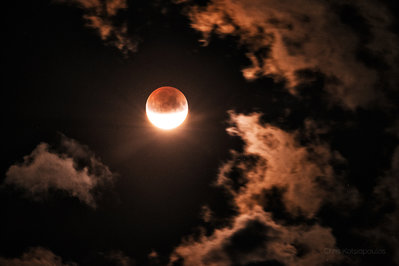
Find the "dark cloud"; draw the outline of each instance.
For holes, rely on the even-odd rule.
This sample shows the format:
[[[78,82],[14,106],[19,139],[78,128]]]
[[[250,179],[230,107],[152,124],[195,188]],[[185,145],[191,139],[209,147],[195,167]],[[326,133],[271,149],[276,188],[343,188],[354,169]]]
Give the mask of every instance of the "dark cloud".
[[[66,261],[59,256],[55,254],[50,250],[46,248],[40,247],[33,247],[28,249],[29,250],[22,254],[20,258],[6,258],[0,257],[0,265],[9,266],[42,266],[46,265],[51,266],[75,266],[80,265],[74,262]],[[105,254],[101,253],[94,257],[89,258],[89,261],[86,261],[87,265],[91,265],[124,266],[134,266],[136,265],[135,261],[131,258],[125,255],[122,251],[116,250]]]
[[[87,146],[83,145],[72,139],[63,136],[57,151],[52,150],[48,143],[41,143],[34,149],[30,155],[25,156],[23,162],[11,166],[6,173],[5,184],[15,186],[24,189],[31,198],[36,199],[40,199],[50,191],[54,189],[67,192],[70,196],[74,197],[94,208],[96,205],[94,191],[97,187],[111,182],[114,177],[109,168],[101,162]]]
[[[159,254],[154,250],[152,250],[148,255],[149,266],[150,265],[163,265],[160,263]]]
[[[73,0],[69,1],[65,0],[55,0],[56,2],[75,5],[84,10],[85,13],[83,17],[87,21],[86,26],[96,30],[100,36],[102,40],[109,44],[114,46],[120,50],[125,54],[129,52],[135,52],[137,48],[137,42],[128,36],[128,30],[126,22],[122,22],[118,21],[118,13],[123,10],[127,9],[127,0],[108,0],[104,1],[100,0]]]
[[[201,207],[201,218],[202,218],[204,222],[210,222],[212,218],[212,210],[209,208],[210,207],[205,205]]]
[[[243,152],[232,151],[232,159],[222,166],[216,184],[225,188],[232,196],[238,213],[232,218],[230,225],[216,229],[209,235],[202,233],[199,238],[191,237],[185,239],[181,245],[177,247],[171,257],[171,263],[183,260],[183,265],[245,265],[249,263],[264,263],[272,265],[321,265],[327,258],[322,250],[334,248],[336,241],[331,228],[319,224],[317,214],[324,203],[335,204],[346,202],[348,206],[355,207],[359,201],[355,188],[350,194],[344,193],[341,179],[334,172],[333,163],[343,161],[342,156],[331,150],[329,146],[316,138],[304,147],[298,142],[299,132],[287,132],[271,125],[260,123],[260,114],[256,113],[246,115],[230,112],[232,126],[226,130],[232,135],[239,136],[244,142]],[[330,262],[338,262],[343,258],[338,255],[328,257]],[[316,126],[307,126],[305,130],[310,130]],[[237,171],[236,175],[231,175],[231,171]],[[314,123],[308,120],[307,124]]]
[[[51,251],[45,248],[41,247],[33,247],[35,248],[30,248],[27,252],[23,253],[20,258],[4,258],[0,257],[0,265],[13,266],[41,266],[45,265],[58,266],[75,266],[78,264],[71,262],[63,262],[62,258],[56,255]]]
[[[271,76],[278,80],[286,80],[289,91],[293,94],[298,94],[297,85],[307,81],[299,74],[303,70],[308,69],[325,75],[326,83],[325,88],[329,93],[334,102],[339,101],[347,108],[367,107],[373,104],[387,104],[385,92],[398,89],[398,70],[396,62],[399,55],[399,43],[398,36],[389,30],[394,20],[394,16],[380,1],[326,1],[318,0],[306,1],[302,0],[266,1],[261,0],[253,1],[212,0],[205,6],[190,6],[188,14],[191,20],[191,26],[203,34],[203,43],[207,44],[212,34],[223,36],[229,35],[236,36],[248,51],[246,55],[252,64],[242,70],[244,77],[251,80],[264,75]]]
[[[387,172],[385,176],[381,177],[379,182],[374,190],[374,195],[376,203],[374,211],[381,213],[380,222],[376,227],[368,231],[359,233],[364,235],[373,241],[375,245],[383,245],[390,249],[390,252],[393,253],[393,257],[396,264],[399,265],[399,178],[399,146],[395,150],[393,155],[391,169]]]
[[[125,266],[135,266],[136,264],[134,260],[128,256],[126,255],[121,251],[113,251],[104,256],[104,258],[101,262],[95,264],[98,265],[106,265]]]

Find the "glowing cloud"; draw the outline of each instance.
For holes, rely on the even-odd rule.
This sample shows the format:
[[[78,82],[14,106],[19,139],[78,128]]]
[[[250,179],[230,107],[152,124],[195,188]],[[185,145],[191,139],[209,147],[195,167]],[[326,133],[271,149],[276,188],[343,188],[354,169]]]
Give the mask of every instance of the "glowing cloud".
[[[137,48],[137,43],[128,36],[128,29],[126,23],[116,23],[116,16],[121,11],[127,9],[127,0],[108,0],[104,1],[98,0],[73,0],[69,1],[65,0],[55,0],[58,2],[67,4],[74,4],[85,11],[84,18],[87,22],[86,26],[93,29],[97,30],[98,33],[103,41],[116,47],[125,54],[129,52],[135,52]]]
[[[251,62],[250,66],[242,70],[244,77],[250,80],[266,75],[273,77],[277,80],[286,80],[289,91],[294,94],[298,93],[296,86],[305,80],[301,78],[300,71],[305,69],[322,73],[325,77],[325,88],[329,93],[334,102],[341,102],[345,108],[353,109],[360,107],[366,107],[373,103],[383,103],[387,100],[381,88],[389,90],[396,90],[398,86],[398,77],[399,71],[396,62],[399,56],[399,37],[389,29],[394,20],[393,16],[382,3],[373,1],[349,1],[293,0],[289,1],[273,0],[268,1],[258,0],[253,1],[237,0],[210,0],[206,6],[190,5],[188,15],[192,22],[191,26],[203,34],[202,43],[207,44],[211,35],[215,34],[219,36],[233,35],[238,37],[240,44],[245,46],[248,51],[246,55]],[[343,18],[340,12],[349,8],[361,21],[367,29],[367,34],[363,33],[361,38],[357,29]],[[378,59],[379,64],[387,67],[375,67],[359,57],[360,52],[370,58]],[[178,1],[190,3],[189,1]]]
[[[261,262],[265,263],[291,265],[321,265],[327,259],[331,262],[338,262],[343,258],[338,255],[327,255],[322,251],[335,248],[335,239],[330,228],[320,225],[315,218],[322,205],[326,203],[346,202],[348,206],[353,206],[357,203],[356,190],[349,195],[342,192],[344,188],[339,178],[335,176],[332,163],[344,160],[335,152],[331,151],[328,145],[315,139],[313,143],[306,146],[301,146],[297,139],[297,133],[287,132],[277,127],[261,123],[259,113],[246,115],[230,112],[232,127],[227,129],[228,133],[240,137],[244,142],[243,152],[232,152],[232,159],[221,166],[217,184],[225,188],[232,197],[233,204],[236,208],[237,214],[231,218],[230,224],[217,228],[210,234],[201,233],[198,238],[192,237],[186,238],[175,250],[171,257],[171,263],[182,260],[183,265],[231,265],[235,263],[242,265]],[[234,170],[241,174],[231,175]]]
[[[74,140],[63,137],[59,153],[50,150],[50,146],[46,143],[41,143],[33,150],[31,154],[24,157],[24,161],[11,166],[6,173],[5,185],[13,185],[23,189],[27,192],[27,195],[36,200],[43,198],[51,189],[55,189],[67,192],[73,197],[77,198],[88,205],[94,208],[96,207],[96,203],[93,192],[94,188],[107,182],[111,182],[114,176],[106,165],[105,165],[85,146],[80,144]]]

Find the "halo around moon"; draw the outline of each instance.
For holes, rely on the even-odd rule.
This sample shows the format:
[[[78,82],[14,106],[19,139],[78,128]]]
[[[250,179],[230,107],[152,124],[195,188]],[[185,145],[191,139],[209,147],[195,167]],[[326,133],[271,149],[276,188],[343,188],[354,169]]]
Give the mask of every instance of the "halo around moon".
[[[149,120],[153,125],[157,127],[162,129],[167,130],[173,129],[181,125],[185,120],[188,114],[188,103],[186,98],[183,93],[179,90],[173,87],[169,87],[161,87],[153,91],[148,98],[146,104],[146,113]]]

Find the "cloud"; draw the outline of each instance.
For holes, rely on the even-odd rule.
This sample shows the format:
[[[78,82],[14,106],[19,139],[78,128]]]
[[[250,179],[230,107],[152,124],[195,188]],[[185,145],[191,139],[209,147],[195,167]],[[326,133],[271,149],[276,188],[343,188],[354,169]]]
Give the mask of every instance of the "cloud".
[[[148,260],[150,265],[161,265],[159,255],[155,250],[152,250],[148,255]]]
[[[374,189],[375,205],[374,212],[380,213],[380,223],[372,229],[365,232],[360,232],[379,246],[382,243],[392,250],[391,250],[395,264],[399,265],[399,190],[399,145],[394,151],[391,164],[391,169],[380,179],[378,184]]]
[[[274,126],[260,122],[261,114],[255,113],[247,115],[230,112],[232,127],[226,129],[230,135],[239,136],[245,143],[242,152],[232,151],[232,159],[221,166],[217,184],[225,188],[232,196],[237,213],[231,220],[230,225],[215,229],[211,234],[202,233],[199,238],[191,237],[187,238],[174,251],[171,256],[171,264],[181,260],[184,265],[243,265],[250,263],[269,263],[273,265],[320,265],[326,260],[338,262],[342,257],[323,253],[327,249],[335,248],[335,238],[332,233],[332,229],[318,223],[317,213],[323,204],[340,204],[344,201],[350,208],[358,204],[356,190],[351,193],[342,193],[343,187],[340,179],[334,172],[333,165],[342,163],[343,159],[338,153],[331,151],[328,145],[314,137],[312,142],[304,146],[299,143],[300,132],[287,132]],[[315,129],[315,123],[308,120],[305,134],[312,134]]]
[[[191,5],[188,12],[192,27],[203,34],[203,41],[206,45],[213,33],[222,37],[228,35],[237,36],[241,45],[245,46],[248,50],[246,54],[252,65],[242,70],[245,78],[251,80],[264,75],[273,77],[277,80],[286,80],[289,91],[294,94],[298,93],[297,85],[307,81],[300,74],[303,69],[324,73],[326,80],[325,88],[329,93],[334,102],[339,102],[346,108],[367,107],[376,103],[385,103],[386,97],[383,89],[396,90],[398,86],[398,70],[396,62],[399,57],[399,43],[398,36],[389,30],[394,18],[387,8],[378,1],[358,1],[286,0],[255,1],[235,0],[212,0],[205,6]]]
[[[76,266],[77,264],[71,262],[65,263],[62,260],[62,258],[56,255],[51,251],[42,247],[35,247],[31,248],[20,257],[22,258],[4,258],[0,257],[0,265],[15,266],[41,266],[45,265],[58,266]]]
[[[76,5],[85,11],[84,18],[87,21],[86,26],[97,31],[103,41],[116,47],[125,54],[137,51],[137,42],[128,37],[128,31],[127,24],[118,22],[118,14],[123,10],[127,9],[127,0],[108,0],[104,1],[100,0],[73,0],[69,1],[65,0],[57,0],[55,2],[72,4]]]
[[[205,205],[201,207],[201,217],[204,222],[210,222],[212,219],[212,210],[209,208],[210,207]]]
[[[41,143],[34,149],[30,155],[25,156],[23,162],[11,166],[6,173],[5,185],[13,185],[23,189],[34,199],[40,199],[51,190],[59,190],[67,192],[70,196],[78,198],[81,201],[94,208],[96,207],[96,202],[94,196],[94,189],[101,185],[111,182],[114,177],[109,168],[100,161],[88,147],[80,144],[75,140],[62,136],[61,144],[57,151],[51,149],[48,143]]]
[[[331,229],[322,227],[318,225],[310,226],[296,226],[290,227],[280,225],[274,222],[269,214],[257,206],[247,213],[242,213],[234,218],[232,226],[215,230],[211,236],[202,236],[197,240],[191,238],[187,239],[178,247],[175,250],[171,257],[171,264],[183,258],[183,265],[235,265],[246,265],[250,263],[264,262],[273,265],[320,265],[325,259],[322,252],[326,248],[333,248],[335,245],[335,240],[331,233]]]
[[[32,247],[27,251],[19,258],[8,258],[0,257],[0,265],[11,266],[75,266],[80,265],[75,262],[65,262],[61,257],[56,255],[51,250],[38,246],[40,247]],[[133,259],[125,255],[122,251],[116,250],[105,254],[100,252],[96,257],[86,257],[86,261],[85,264],[96,265],[104,265],[127,266],[132,266],[137,265]]]
[[[227,132],[231,135],[239,136],[245,143],[243,154],[232,153],[235,158],[223,166],[217,182],[226,187],[235,195],[236,204],[241,211],[245,211],[260,203],[267,200],[267,193],[271,193],[272,189],[279,188],[283,196],[282,200],[288,212],[297,215],[302,215],[309,218],[313,217],[326,197],[333,190],[343,189],[338,178],[334,173],[332,163],[343,163],[344,159],[336,152],[332,152],[327,144],[319,141],[314,137],[313,142],[303,146],[298,143],[299,132],[290,133],[268,124],[260,124],[260,113],[254,113],[250,115],[238,114],[230,112],[231,122],[235,126],[228,128]],[[240,169],[245,175],[245,189],[235,190],[231,185],[231,180],[228,175],[233,167]],[[316,130],[313,122],[307,121],[308,130]],[[241,161],[242,155],[251,158],[255,158],[253,162],[247,160]]]
[[[105,258],[102,262],[103,264],[121,266],[132,266],[136,265],[135,261],[131,258],[126,255],[121,251],[113,251],[104,256]]]

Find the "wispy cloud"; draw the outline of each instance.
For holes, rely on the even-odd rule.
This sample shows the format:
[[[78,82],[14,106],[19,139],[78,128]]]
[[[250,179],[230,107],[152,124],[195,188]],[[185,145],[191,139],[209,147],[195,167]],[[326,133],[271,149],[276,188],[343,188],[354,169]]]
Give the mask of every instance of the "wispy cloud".
[[[41,143],[33,150],[31,154],[24,157],[23,162],[11,166],[6,173],[5,185],[13,185],[23,189],[27,195],[35,199],[40,199],[51,190],[61,190],[67,192],[74,197],[94,208],[96,204],[93,190],[99,186],[111,182],[114,176],[108,167],[102,163],[88,147],[79,143],[72,139],[62,136],[61,145],[57,147],[57,151],[51,148],[49,144],[45,143]]]
[[[190,237],[177,247],[171,257],[171,263],[182,259],[185,265],[230,265],[234,262],[240,265],[259,262],[280,263],[287,265],[321,265],[327,257],[322,251],[335,247],[335,239],[330,228],[320,225],[316,216],[322,205],[326,203],[337,204],[344,202],[350,207],[356,206],[358,202],[356,190],[349,194],[342,193],[343,187],[340,178],[334,173],[333,164],[342,162],[343,158],[337,153],[331,150],[328,145],[315,138],[313,142],[305,146],[301,145],[298,140],[298,132],[288,132],[268,124],[260,123],[260,113],[245,115],[230,112],[232,127],[228,128],[229,134],[238,136],[245,142],[243,152],[232,152],[232,159],[221,167],[217,184],[225,188],[232,196],[237,213],[232,219],[230,225],[215,229],[211,235],[203,234],[198,238]],[[340,261],[342,256],[330,256],[329,261]],[[308,121],[309,125],[306,130],[315,130]]]
[[[251,80],[264,75],[271,76],[278,80],[286,80],[289,91],[294,94],[298,93],[297,85],[307,81],[300,76],[300,71],[306,69],[324,74],[326,82],[325,87],[332,99],[347,108],[367,107],[373,104],[386,104],[386,90],[398,90],[398,68],[396,62],[399,58],[399,37],[389,30],[394,17],[383,4],[377,1],[353,1],[289,0],[256,1],[234,0],[211,0],[206,7],[191,5],[188,14],[192,23],[192,27],[203,34],[203,41],[206,45],[213,33],[222,37],[228,35],[238,36],[241,44],[247,48],[247,56],[252,65],[242,70],[245,78]]]
[[[394,151],[391,164],[391,168],[385,175],[381,177],[378,184],[374,189],[375,204],[374,211],[380,213],[380,219],[379,224],[372,229],[365,232],[358,232],[369,238],[376,244],[382,243],[391,249],[395,263],[399,266],[399,191],[399,145]]]
[[[56,2],[75,5],[84,10],[84,18],[87,22],[85,26],[95,29],[98,33],[103,41],[104,41],[108,44],[113,45],[125,54],[136,51],[137,47],[137,41],[128,36],[128,32],[127,23],[118,21],[118,14],[122,11],[127,9],[127,0],[73,0],[69,1],[65,0],[55,0]]]
[[[130,257],[126,255],[121,251],[120,250],[116,250],[110,252],[105,255],[104,256],[104,260],[103,258],[102,263],[110,265],[123,266],[135,266],[136,264],[135,260]]]
[[[78,264],[71,262],[66,262],[64,263],[61,257],[56,255],[51,251],[45,248],[41,247],[33,247],[35,248],[30,248],[27,252],[23,253],[20,258],[4,258],[0,257],[0,265],[15,266],[41,266],[45,265],[60,266],[75,266]]]

